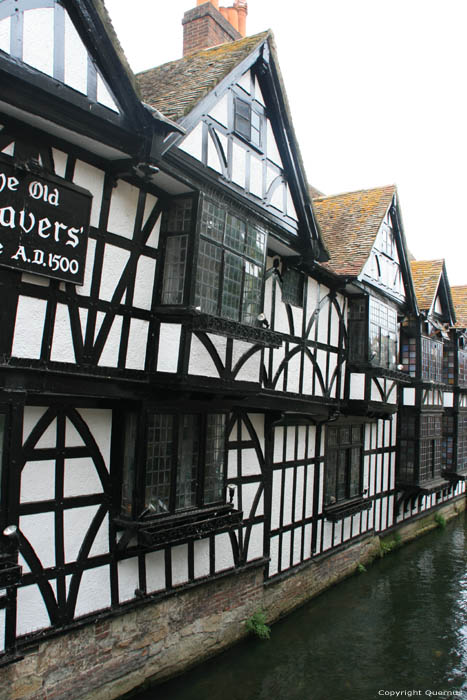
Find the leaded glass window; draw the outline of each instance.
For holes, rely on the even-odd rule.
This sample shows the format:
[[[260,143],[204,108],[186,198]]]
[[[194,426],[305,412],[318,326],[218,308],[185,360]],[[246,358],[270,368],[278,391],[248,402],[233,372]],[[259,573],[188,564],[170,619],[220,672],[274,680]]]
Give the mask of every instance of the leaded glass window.
[[[282,286],[282,300],[286,303],[299,307],[303,307],[303,300],[304,278],[300,272],[289,268],[284,272]]]
[[[258,110],[250,102],[236,97],[234,101],[234,131],[248,141],[253,145],[257,147],[261,147],[262,117]]]
[[[168,210],[163,216],[162,227],[165,234],[165,251],[164,268],[162,284],[161,301],[164,304],[178,305],[184,303],[185,289],[185,281],[189,240],[188,235],[192,226],[192,199],[175,199]]]
[[[202,312],[253,325],[262,309],[263,272],[267,238],[266,231],[254,222],[233,212],[227,207],[206,198],[202,207],[195,293],[195,306]]]
[[[395,369],[397,365],[397,312],[392,308],[373,298],[370,298],[369,313],[369,341],[370,363],[376,366]]]
[[[331,505],[360,496],[362,489],[362,462],[363,430],[361,425],[329,426],[327,432],[325,487],[325,505]]]
[[[420,451],[419,478],[420,482],[433,480],[441,475],[442,431],[442,415],[429,415],[420,416]]]
[[[132,413],[126,415],[125,430],[121,512],[126,515],[131,515],[135,501],[137,508],[136,515],[159,515],[177,513],[223,501],[225,486],[225,445],[226,415],[195,413],[178,414],[149,412],[147,416],[144,445],[140,469],[136,470],[135,457],[137,441],[137,415]],[[141,494],[132,495],[141,485]]]
[[[422,379],[424,380],[442,383],[443,381],[443,342],[423,336],[421,337],[421,361]]]

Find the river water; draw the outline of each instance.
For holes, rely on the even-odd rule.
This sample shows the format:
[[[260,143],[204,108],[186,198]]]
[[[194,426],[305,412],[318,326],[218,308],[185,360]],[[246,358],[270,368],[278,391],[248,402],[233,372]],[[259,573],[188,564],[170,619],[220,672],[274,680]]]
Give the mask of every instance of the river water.
[[[378,700],[382,698],[430,697],[467,699],[467,519],[462,516],[447,525],[375,562],[366,572],[354,576],[326,592],[272,627],[271,639],[267,641],[250,638],[180,677],[139,694],[137,700]]]

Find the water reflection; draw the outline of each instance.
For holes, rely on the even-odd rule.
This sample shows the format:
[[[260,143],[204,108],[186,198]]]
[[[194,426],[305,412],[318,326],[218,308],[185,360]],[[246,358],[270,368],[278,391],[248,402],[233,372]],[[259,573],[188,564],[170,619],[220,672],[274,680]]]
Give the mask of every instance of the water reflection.
[[[373,565],[366,573],[349,579],[274,626],[271,640],[267,642],[250,639],[179,678],[140,694],[138,700],[309,700],[370,700],[388,696],[384,691],[407,691],[404,696],[426,697],[429,690],[438,698],[458,697],[467,700],[467,597],[466,548],[467,520],[459,518],[442,530],[438,530]],[[449,693],[436,696],[441,690]]]

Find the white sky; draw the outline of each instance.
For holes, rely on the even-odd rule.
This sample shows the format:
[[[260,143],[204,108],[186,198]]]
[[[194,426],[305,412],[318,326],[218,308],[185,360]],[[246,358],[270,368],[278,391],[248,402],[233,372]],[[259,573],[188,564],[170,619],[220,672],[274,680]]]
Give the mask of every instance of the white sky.
[[[466,192],[467,140],[467,0],[294,0],[248,0],[247,34],[254,34],[269,28],[274,32],[280,64],[309,181],[326,195],[395,183],[398,188],[406,236],[410,249],[417,259],[445,258],[451,285],[467,284],[467,226],[463,211]],[[184,12],[197,4],[195,0],[104,0],[132,69],[136,72],[182,57],[182,19]],[[221,0],[220,5],[231,6],[234,0]]]

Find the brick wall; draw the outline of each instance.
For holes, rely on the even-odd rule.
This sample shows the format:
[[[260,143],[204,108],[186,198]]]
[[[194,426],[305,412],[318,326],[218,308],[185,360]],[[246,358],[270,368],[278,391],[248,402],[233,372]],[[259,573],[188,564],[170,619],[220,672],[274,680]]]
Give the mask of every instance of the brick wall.
[[[223,16],[211,3],[207,2],[204,4],[196,7],[185,13],[182,23],[184,31],[183,50],[184,56],[190,53],[215,46],[222,43],[229,42],[242,38],[240,34]]]

